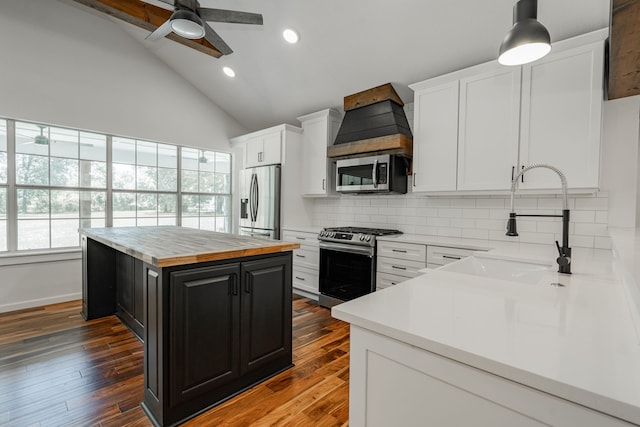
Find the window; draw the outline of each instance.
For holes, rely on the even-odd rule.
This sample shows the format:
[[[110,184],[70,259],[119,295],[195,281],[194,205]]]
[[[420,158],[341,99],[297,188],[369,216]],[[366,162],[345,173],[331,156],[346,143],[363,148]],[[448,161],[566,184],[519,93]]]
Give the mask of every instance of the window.
[[[78,227],[177,225],[176,224],[225,232],[231,232],[230,201],[231,154],[209,151],[31,123],[0,119],[0,251],[33,250],[79,247]],[[179,170],[179,158],[185,163]],[[111,161],[107,161],[110,151]]]
[[[177,225],[177,166],[178,146],[114,137],[112,145],[112,158],[113,170],[112,175],[113,197],[113,226]]]
[[[182,225],[186,227],[205,229],[221,232],[231,232],[231,199],[230,192],[231,158],[230,154],[187,148],[181,148],[181,201]]]
[[[106,201],[106,136],[62,128],[57,128],[20,122],[15,122],[16,152],[15,159],[17,228],[17,250],[75,247],[79,245],[79,237],[77,231],[79,227],[101,227],[105,225]]]
[[[7,171],[8,167],[7,162],[7,124],[6,120],[0,120],[0,251],[7,251],[7,179],[8,181]]]

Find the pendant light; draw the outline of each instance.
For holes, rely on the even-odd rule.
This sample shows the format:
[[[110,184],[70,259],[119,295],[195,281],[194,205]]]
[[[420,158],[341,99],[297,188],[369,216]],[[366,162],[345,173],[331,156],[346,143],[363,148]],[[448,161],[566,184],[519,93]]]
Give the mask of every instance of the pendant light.
[[[519,65],[531,62],[541,58],[551,51],[550,35],[546,28],[537,19],[537,0],[520,0],[514,5],[513,12],[513,26],[504,39],[500,47],[499,52],[498,62],[504,65]]]

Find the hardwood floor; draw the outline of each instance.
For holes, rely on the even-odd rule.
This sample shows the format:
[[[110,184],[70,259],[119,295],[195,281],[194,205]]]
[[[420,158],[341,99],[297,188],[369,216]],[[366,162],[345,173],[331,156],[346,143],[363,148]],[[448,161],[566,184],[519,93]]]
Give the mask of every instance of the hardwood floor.
[[[0,426],[153,426],[140,407],[143,396],[143,346],[115,316],[85,322],[80,315],[80,301],[70,302],[0,314]],[[349,329],[347,323],[331,318],[329,311],[306,299],[294,295],[293,310],[293,333],[294,367],[243,393],[187,422],[186,426],[348,426]]]

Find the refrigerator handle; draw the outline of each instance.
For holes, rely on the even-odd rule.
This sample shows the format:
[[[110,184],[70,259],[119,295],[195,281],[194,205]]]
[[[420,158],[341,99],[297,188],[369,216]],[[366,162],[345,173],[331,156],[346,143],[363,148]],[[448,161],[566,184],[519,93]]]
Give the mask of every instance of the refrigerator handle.
[[[256,174],[255,187],[255,205],[254,209],[255,209],[254,217],[255,219],[253,220],[257,221],[258,212],[259,204],[259,183]]]
[[[252,173],[250,192],[250,197],[251,221],[256,223],[257,217],[257,196],[258,188],[257,175]]]

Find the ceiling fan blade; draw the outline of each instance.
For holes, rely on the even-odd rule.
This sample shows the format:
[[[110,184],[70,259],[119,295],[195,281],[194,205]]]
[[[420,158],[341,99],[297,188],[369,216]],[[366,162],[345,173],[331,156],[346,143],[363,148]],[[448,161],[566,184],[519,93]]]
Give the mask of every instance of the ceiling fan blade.
[[[224,55],[228,55],[234,52],[222,39],[205,21],[204,25],[206,33],[204,38],[210,43]]]
[[[146,37],[145,39],[151,41],[155,41],[160,39],[171,33],[171,29],[170,20],[167,20],[155,30]]]
[[[172,0],[159,0],[161,1],[168,4],[173,5],[174,5],[174,1]]]
[[[205,21],[244,24],[263,25],[263,18],[261,14],[237,11],[206,8],[198,8],[197,11],[202,19]]]

